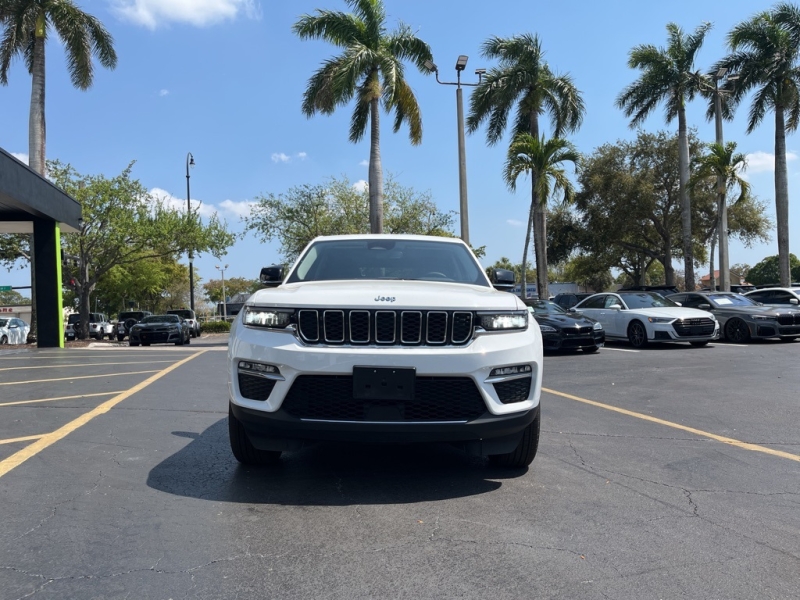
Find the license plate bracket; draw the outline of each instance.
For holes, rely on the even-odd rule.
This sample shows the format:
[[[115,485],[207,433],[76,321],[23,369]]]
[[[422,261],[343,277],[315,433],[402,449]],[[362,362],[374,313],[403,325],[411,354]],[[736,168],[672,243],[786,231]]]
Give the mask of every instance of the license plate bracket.
[[[357,399],[374,400],[386,400],[409,401],[414,398],[414,386],[416,375],[416,369],[412,367],[383,367],[353,366],[353,397]]]

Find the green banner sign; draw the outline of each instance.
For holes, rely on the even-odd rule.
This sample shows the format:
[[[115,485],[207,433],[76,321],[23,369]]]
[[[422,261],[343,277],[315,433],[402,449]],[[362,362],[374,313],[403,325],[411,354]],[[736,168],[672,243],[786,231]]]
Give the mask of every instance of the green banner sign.
[[[8,292],[12,291],[12,286],[0,286],[0,292]]]

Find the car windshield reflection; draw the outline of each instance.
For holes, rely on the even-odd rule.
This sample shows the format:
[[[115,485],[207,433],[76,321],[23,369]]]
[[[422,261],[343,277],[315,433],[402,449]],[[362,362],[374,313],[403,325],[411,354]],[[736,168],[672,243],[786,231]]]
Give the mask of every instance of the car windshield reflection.
[[[568,313],[563,308],[553,302],[547,301],[529,301],[527,304],[530,311],[536,314],[544,315],[545,314],[558,314],[563,315]]]
[[[619,294],[629,309],[646,308],[675,307],[679,306],[672,301],[656,293],[648,292],[639,292],[635,293],[628,292]]]

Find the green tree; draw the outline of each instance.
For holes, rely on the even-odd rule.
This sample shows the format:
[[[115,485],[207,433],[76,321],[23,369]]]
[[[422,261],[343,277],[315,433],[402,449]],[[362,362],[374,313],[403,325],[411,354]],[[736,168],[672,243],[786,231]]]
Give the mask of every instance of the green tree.
[[[509,270],[514,272],[516,282],[520,282],[523,280],[522,265],[521,263],[514,264],[508,257],[502,257],[485,270],[488,277],[491,277],[491,271],[496,268]],[[526,270],[524,280],[534,280],[536,277],[536,271],[527,267],[527,260],[526,263]]]
[[[780,271],[780,258],[778,254],[764,259],[749,269],[746,276],[747,282],[756,285],[779,285]],[[792,252],[789,254],[791,281],[800,281],[800,261]]]
[[[688,188],[690,175],[688,130],[686,116],[686,104],[699,94],[705,83],[705,77],[694,68],[695,56],[699,50],[711,25],[707,22],[696,28],[693,34],[688,35],[676,24],[667,24],[668,42],[667,48],[658,48],[650,44],[636,46],[630,51],[628,67],[641,70],[640,78],[624,89],[615,102],[631,120],[630,127],[637,128],[662,101],[665,105],[666,121],[670,124],[677,116],[678,122],[679,156],[679,176],[684,264],[687,289],[695,289],[693,238],[691,219],[691,202]]]
[[[784,287],[790,284],[788,175],[786,155],[786,133],[795,131],[800,123],[800,70],[798,63],[800,56],[800,8],[790,3],[780,3],[768,11],[761,12],[734,27],[726,38],[731,53],[715,65],[714,69],[725,67],[738,76],[730,91],[730,102],[732,109],[746,98],[752,98],[748,119],[748,134],[756,129],[770,110],[774,113],[775,141],[775,165],[774,178],[778,251],[780,272],[778,280]]]
[[[526,132],[535,140],[540,140],[539,116],[545,113],[549,114],[553,138],[560,138],[579,129],[585,112],[582,96],[569,75],[556,75],[545,61],[540,39],[535,35],[523,34],[508,38],[492,37],[485,41],[482,47],[482,55],[488,59],[498,59],[499,65],[488,70],[471,96],[467,127],[470,133],[477,131],[483,122],[487,122],[487,141],[491,146],[500,141],[505,131],[511,111],[516,107],[516,116],[512,132],[513,137]],[[541,210],[536,195],[537,182],[532,172],[531,189],[531,207],[533,214],[528,224],[529,230],[533,224],[535,248],[544,250],[536,253],[546,256],[546,212]],[[547,272],[546,265],[537,269],[538,289],[547,289]],[[529,242],[529,231],[526,235],[526,249]]]
[[[568,281],[574,281],[585,290],[589,289],[594,291],[601,292],[609,288],[614,283],[609,269],[602,261],[591,255],[586,254],[576,256],[568,261],[564,267],[564,278]]]
[[[22,57],[32,78],[32,86],[29,127],[29,159],[31,168],[44,176],[47,168],[45,152],[45,50],[48,34],[54,30],[66,49],[67,66],[73,86],[81,90],[91,88],[94,73],[93,56],[105,67],[111,69],[115,68],[117,60],[112,37],[98,19],[80,10],[72,0],[0,0],[0,26],[2,33],[0,44],[0,83],[7,85],[11,60],[17,55]]]
[[[280,243],[280,253],[284,261],[291,263],[312,239],[318,236],[365,233],[370,231],[368,207],[371,200],[367,190],[356,189],[347,178],[339,179],[332,178],[324,185],[304,185],[291,188],[284,194],[270,194],[257,198],[257,203],[245,221],[247,230],[255,232],[265,243],[277,239]],[[408,187],[404,187],[390,177],[386,183],[386,192],[384,196],[385,232],[398,233],[448,236],[453,237],[454,212],[443,213],[438,210],[429,193],[419,193]]]
[[[316,15],[302,15],[292,28],[301,39],[322,39],[342,49],[341,54],[324,62],[318,71],[309,79],[302,103],[303,113],[309,118],[318,112],[331,115],[338,106],[346,105],[355,97],[355,104],[350,127],[350,141],[356,143],[361,140],[370,124],[369,199],[370,232],[383,233],[383,179],[380,149],[380,104],[389,113],[394,112],[394,132],[398,131],[404,122],[408,122],[410,142],[415,146],[422,141],[422,124],[420,110],[415,95],[405,79],[404,61],[412,61],[422,73],[429,73],[424,64],[433,57],[428,45],[415,36],[411,28],[402,23],[392,32],[386,31],[386,12],[383,0],[345,0],[354,12],[347,13],[317,9]]]
[[[534,183],[522,262],[524,275],[526,271],[526,262],[530,236],[536,208],[542,213],[546,212],[546,205],[552,194],[563,192],[563,198],[565,202],[571,201],[574,195],[574,189],[562,166],[566,161],[577,165],[581,157],[572,144],[559,138],[547,139],[538,139],[525,132],[517,135],[509,147],[504,170],[504,180],[511,190],[515,192],[517,179],[521,173],[528,173]],[[534,250],[537,274],[537,291],[540,298],[548,298],[546,222],[543,222],[539,237],[534,240]],[[523,276],[522,283],[522,298],[527,297],[526,280]]]
[[[55,184],[81,204],[84,223],[78,233],[62,236],[63,276],[65,282],[75,281],[72,287],[79,300],[79,309],[84,337],[87,333],[90,297],[100,280],[115,267],[125,267],[147,259],[174,258],[191,250],[196,253],[207,252],[219,257],[233,243],[234,237],[214,215],[206,226],[198,220],[187,218],[185,213],[171,208],[162,200],[152,197],[138,181],[131,178],[132,163],[118,176],[108,179],[103,176],[85,176],[78,173],[69,165],[64,165],[56,161],[49,164],[50,176]],[[164,291],[163,282],[153,282],[148,291],[149,301]]]
[[[8,291],[0,291],[0,305],[30,305],[31,301],[30,298],[25,297],[15,290]]]
[[[262,287],[259,280],[239,277],[225,278],[225,296],[232,297],[240,293],[246,293],[251,294],[257,291]],[[204,297],[211,303],[216,304],[223,301],[222,283],[222,279],[212,279],[203,285]]]

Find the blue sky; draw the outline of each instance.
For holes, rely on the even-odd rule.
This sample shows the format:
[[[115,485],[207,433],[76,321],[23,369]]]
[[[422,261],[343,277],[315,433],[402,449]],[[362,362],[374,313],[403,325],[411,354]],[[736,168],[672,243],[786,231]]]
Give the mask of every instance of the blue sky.
[[[323,42],[300,41],[290,30],[299,15],[321,8],[347,10],[344,0],[83,0],[76,4],[103,21],[114,37],[119,63],[114,72],[97,67],[94,85],[87,93],[73,89],[69,81],[60,42],[52,35],[47,50],[47,157],[70,163],[81,173],[114,176],[135,159],[134,176],[157,195],[172,197],[177,206],[186,207],[186,155],[191,151],[197,164],[191,172],[191,198],[200,201],[201,214],[217,211],[233,231],[242,231],[241,217],[258,195],[284,192],[294,185],[320,183],[330,176],[345,176],[355,183],[367,179],[368,138],[355,145],[347,140],[351,108],[343,107],[335,115],[304,118],[299,107],[307,79],[336,49]],[[706,20],[714,24],[698,56],[697,68],[705,69],[725,53],[724,39],[732,26],[773,3],[756,0],[643,2],[639,0],[579,0],[568,4],[515,0],[477,1],[385,0],[392,28],[401,19],[431,46],[443,80],[453,80],[457,55],[470,56],[464,81],[475,81],[474,68],[493,66],[480,57],[480,45],[489,35],[507,36],[528,32],[540,35],[551,69],[572,75],[588,108],[582,129],[570,138],[584,154],[605,143],[636,136],[622,113],[614,107],[615,97],[638,75],[626,65],[629,49],[641,43],[666,44],[666,24],[671,21],[690,31]],[[420,191],[430,191],[440,210],[459,209],[455,91],[409,67],[406,74],[423,111],[423,144],[411,147],[406,128],[393,135],[389,118],[383,120],[381,144],[384,171]],[[487,246],[486,265],[504,256],[520,262],[529,196],[523,183],[514,195],[503,185],[501,174],[506,142],[487,148],[483,131],[467,137],[470,238],[474,246]],[[738,150],[750,155],[749,181],[774,214],[772,153],[774,141],[771,115],[752,135],[745,135],[746,106],[741,107],[734,122],[725,124],[725,140],[738,142]],[[12,68],[7,87],[0,88],[0,146],[18,156],[27,155],[30,78],[19,60]],[[228,265],[226,277],[257,277],[260,267],[279,260],[277,242],[264,244],[251,236],[237,243],[221,261],[207,254],[194,259],[202,281],[220,277],[215,265]],[[778,250],[774,240],[751,249],[731,240],[731,263],[755,263]],[[689,122],[704,140],[713,141],[713,124],[705,121],[702,102],[690,105]],[[790,199],[798,195],[798,136],[788,138]],[[800,208],[790,203],[791,250],[800,256]],[[0,272],[0,285],[29,285],[27,269]],[[677,130],[677,123],[666,125],[661,108],[644,124],[644,130]]]

